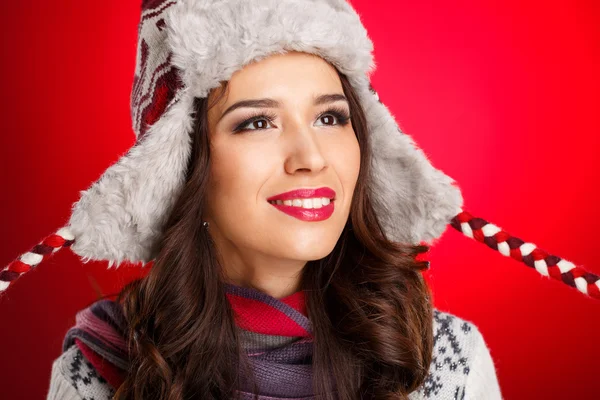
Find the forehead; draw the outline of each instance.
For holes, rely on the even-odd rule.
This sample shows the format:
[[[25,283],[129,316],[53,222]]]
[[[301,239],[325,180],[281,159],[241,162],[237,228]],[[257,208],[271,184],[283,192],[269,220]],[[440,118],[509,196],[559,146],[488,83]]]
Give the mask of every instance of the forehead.
[[[287,52],[289,53],[272,55],[264,59],[248,65],[234,73],[228,83],[227,94],[220,102],[220,109],[242,99],[263,98],[267,97],[290,103],[303,100],[309,100],[318,95],[328,93],[343,93],[341,82],[335,68],[322,58],[312,54],[297,52]],[[213,97],[221,92],[221,87],[211,91],[209,98]]]

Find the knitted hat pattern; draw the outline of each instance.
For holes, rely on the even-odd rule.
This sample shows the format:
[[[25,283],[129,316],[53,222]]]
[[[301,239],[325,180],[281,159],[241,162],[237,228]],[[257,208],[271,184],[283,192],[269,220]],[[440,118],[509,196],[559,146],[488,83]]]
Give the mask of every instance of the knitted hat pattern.
[[[449,225],[468,236],[536,270],[541,274],[561,281],[596,299],[600,299],[600,278],[576,265],[509,234],[497,226],[463,211],[463,198],[459,187],[454,180],[434,166],[410,136],[403,132],[370,83],[370,77],[376,66],[373,56],[373,44],[357,13],[346,0],[142,0],[135,71],[131,95],[131,111],[132,127],[137,139],[134,145],[87,189],[73,206],[68,224],[43,240],[0,271],[0,292],[4,291],[18,278],[63,247],[68,247],[84,261],[107,260],[109,268],[125,262],[146,264],[155,258],[165,222],[183,186],[191,150],[191,133],[194,123],[194,98],[203,98],[243,67],[272,55],[293,51],[309,53],[321,57],[347,76],[365,112],[369,134],[372,159],[370,194],[377,217],[387,238],[397,242],[434,244]]]

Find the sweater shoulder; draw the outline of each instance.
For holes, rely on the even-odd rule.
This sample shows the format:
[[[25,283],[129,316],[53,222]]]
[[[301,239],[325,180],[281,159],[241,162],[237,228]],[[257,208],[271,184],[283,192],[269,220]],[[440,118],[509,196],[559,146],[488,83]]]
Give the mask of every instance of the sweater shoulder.
[[[112,399],[115,393],[113,388],[109,384],[97,371],[89,361],[85,357],[77,345],[72,345],[55,360],[52,365],[51,377],[47,400],[108,400]]]
[[[428,374],[422,386],[408,397],[412,400],[425,399],[451,399],[464,400],[472,398],[471,393],[483,390],[489,392],[484,399],[501,399],[495,369],[490,355],[490,351],[478,327],[472,322],[450,313],[433,308],[433,338],[434,342],[433,355]]]

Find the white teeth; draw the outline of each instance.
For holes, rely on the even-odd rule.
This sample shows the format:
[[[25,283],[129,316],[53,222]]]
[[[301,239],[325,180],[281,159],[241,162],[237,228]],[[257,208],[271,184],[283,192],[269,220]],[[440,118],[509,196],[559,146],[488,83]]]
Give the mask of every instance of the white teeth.
[[[296,199],[290,200],[281,200],[271,201],[271,203],[281,205],[300,207],[310,209],[315,208],[320,208],[323,206],[330,205],[331,199],[323,197],[323,198]]]

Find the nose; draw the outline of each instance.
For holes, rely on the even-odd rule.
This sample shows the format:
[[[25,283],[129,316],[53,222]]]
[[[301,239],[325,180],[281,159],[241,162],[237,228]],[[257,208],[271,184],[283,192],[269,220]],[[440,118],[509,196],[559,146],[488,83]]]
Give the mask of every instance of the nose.
[[[322,151],[321,147],[322,143],[319,142],[318,133],[309,127],[296,125],[283,134],[286,138],[286,143],[287,155],[285,163],[285,169],[287,173],[294,174],[300,171],[304,171],[308,173],[318,173],[327,166],[327,161]]]

